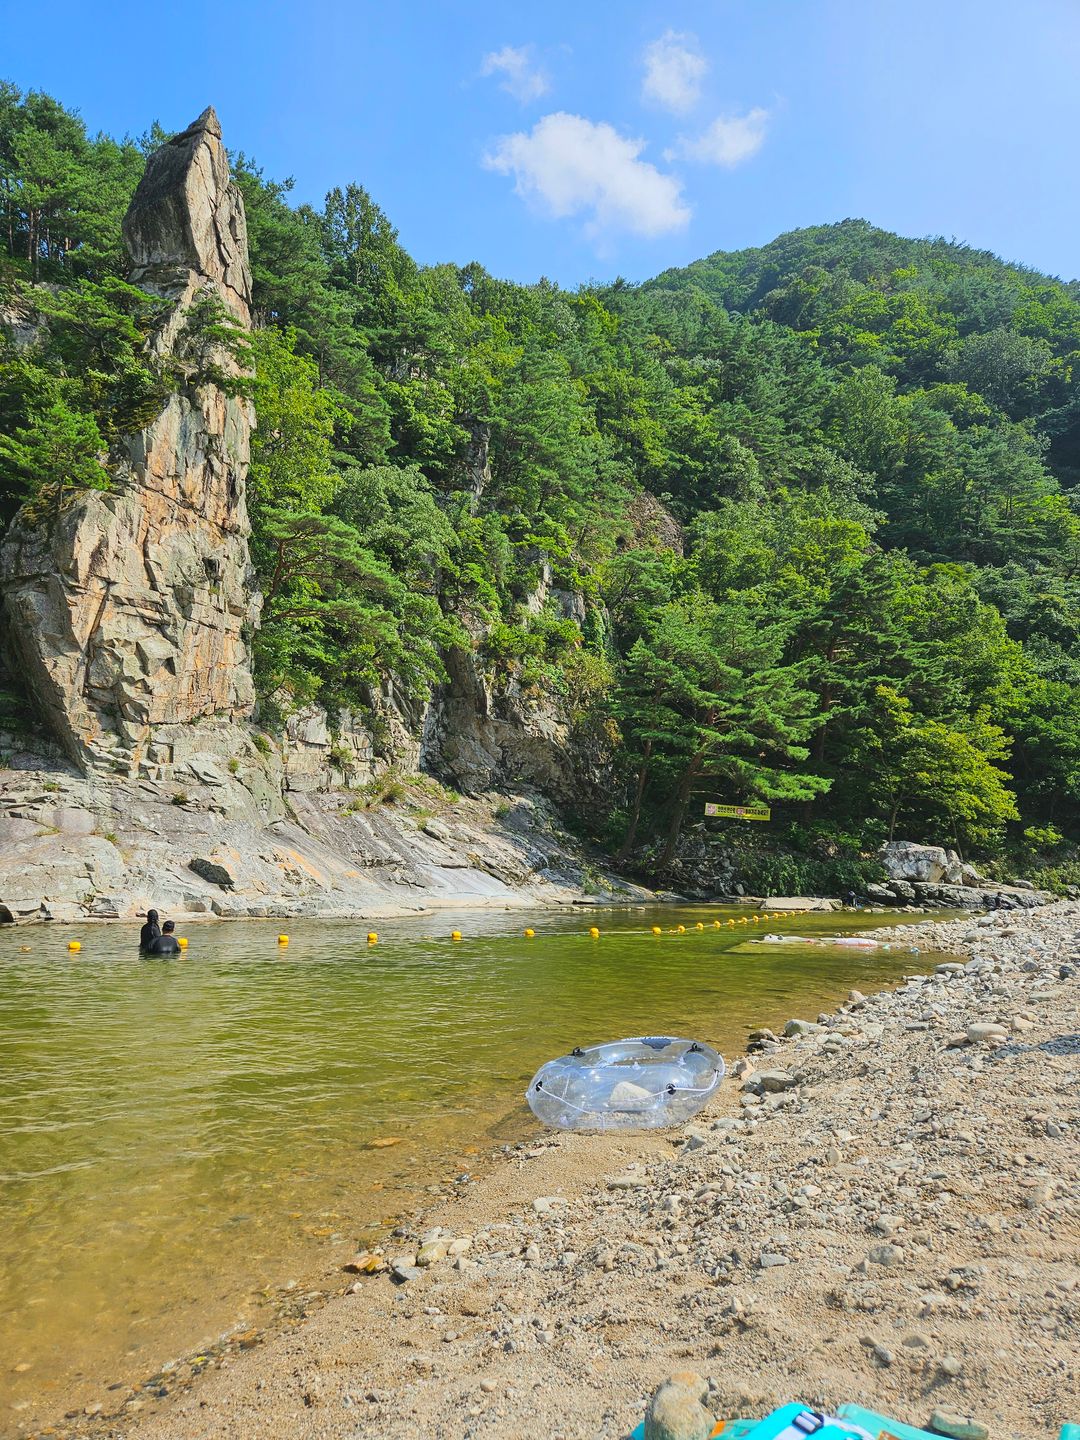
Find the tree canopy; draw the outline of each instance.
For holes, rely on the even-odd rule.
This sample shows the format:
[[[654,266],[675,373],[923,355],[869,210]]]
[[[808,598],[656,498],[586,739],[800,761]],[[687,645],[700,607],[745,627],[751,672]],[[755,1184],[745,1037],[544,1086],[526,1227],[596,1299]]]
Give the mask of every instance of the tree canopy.
[[[772,800],[792,826],[913,836],[990,854],[1023,828],[1080,838],[1080,288],[943,239],[907,240],[857,220],[792,232],[759,249],[715,254],[642,285],[511,285],[474,264],[419,267],[402,248],[392,223],[358,182],[342,183],[317,207],[291,204],[291,182],[270,180],[242,154],[233,163],[246,201],[254,281],[256,434],[248,495],[265,621],[256,642],[257,680],[267,716],[308,702],[357,707],[385,680],[423,700],[441,680],[448,647],[471,647],[494,684],[548,690],[605,734],[613,779],[607,811],[589,823],[624,851],[652,843],[662,860],[699,799]],[[156,303],[124,282],[119,223],[152,142],[89,136],[79,118],[48,97],[0,85],[0,298],[9,321],[0,357],[0,506],[6,521],[23,502],[61,506],[79,487],[111,484],[112,442],[160,404],[174,378],[145,351]]]

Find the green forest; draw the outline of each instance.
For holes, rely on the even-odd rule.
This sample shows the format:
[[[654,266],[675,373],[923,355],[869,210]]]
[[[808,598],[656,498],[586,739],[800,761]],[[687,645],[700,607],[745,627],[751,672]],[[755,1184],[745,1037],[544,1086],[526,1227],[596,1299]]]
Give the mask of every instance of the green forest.
[[[621,859],[661,871],[705,799],[772,803],[771,839],[808,854],[855,857],[891,835],[955,846],[965,855],[1071,878],[1080,830],[1080,288],[958,243],[900,238],[859,219],[794,231],[759,249],[716,254],[638,285],[514,285],[475,264],[419,267],[401,247],[391,221],[358,182],[344,183],[314,209],[240,152],[232,160],[247,206],[257,328],[250,345],[258,423],[249,488],[253,557],[266,601],[255,650],[263,727],[309,701],[362,711],[385,676],[419,703],[442,681],[449,647],[471,647],[496,684],[561,698],[587,754],[603,753],[614,780],[577,822]],[[42,322],[31,344],[9,332],[0,352],[0,521],[28,503],[47,515],[83,487],[110,485],[110,444],[157,410],[171,378],[143,352],[159,303],[126,283],[119,225],[158,129],[137,140],[88,135],[80,118],[49,97],[0,86],[0,305]],[[577,616],[526,605],[546,564],[557,588],[583,597]]]

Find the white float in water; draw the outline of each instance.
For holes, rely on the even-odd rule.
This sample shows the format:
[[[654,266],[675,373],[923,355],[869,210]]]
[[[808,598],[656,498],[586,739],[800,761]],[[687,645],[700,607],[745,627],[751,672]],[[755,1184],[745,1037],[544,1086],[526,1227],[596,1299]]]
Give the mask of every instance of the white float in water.
[[[716,1051],[700,1042],[672,1037],[644,1037],[579,1049],[542,1066],[527,1088],[526,1099],[534,1114],[544,1123],[555,1128],[582,1130],[634,1130],[666,1127],[684,1123],[705,1105],[715,1092],[725,1072],[724,1060]]]
[[[750,943],[779,944],[787,944],[791,945],[802,944],[814,946],[820,945],[825,942],[810,937],[769,933]]]

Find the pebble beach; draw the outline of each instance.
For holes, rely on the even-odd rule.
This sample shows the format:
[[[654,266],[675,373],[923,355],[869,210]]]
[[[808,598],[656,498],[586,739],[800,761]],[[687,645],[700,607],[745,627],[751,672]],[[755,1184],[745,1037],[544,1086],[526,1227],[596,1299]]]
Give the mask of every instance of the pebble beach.
[[[1080,903],[1063,901],[1036,910],[901,927],[894,938],[940,953],[940,964],[891,991],[865,997],[855,990],[833,1015],[793,1016],[783,1035],[756,1031],[708,1108],[683,1130],[647,1135],[556,1135],[543,1132],[507,1149],[382,1247],[358,1254],[340,1276],[339,1292],[252,1348],[226,1346],[209,1365],[174,1367],[165,1400],[134,1392],[78,1426],[133,1440],[224,1440],[228,1437],[383,1437],[387,1440],[521,1440],[617,1440],[641,1421],[651,1394],[671,1371],[697,1372],[712,1416],[757,1415],[793,1399],[826,1409],[851,1400],[958,1439],[1055,1437],[1062,1422],[1080,1419],[1077,1337],[1080,1329]]]

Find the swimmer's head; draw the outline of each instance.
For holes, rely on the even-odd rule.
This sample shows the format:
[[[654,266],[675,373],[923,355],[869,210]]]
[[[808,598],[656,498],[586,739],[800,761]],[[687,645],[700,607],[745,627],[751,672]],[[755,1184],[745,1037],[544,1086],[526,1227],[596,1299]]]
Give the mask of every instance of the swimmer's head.
[[[157,922],[159,918],[159,912],[155,909],[149,909],[146,914],[147,922]]]
[[[163,933],[172,933],[175,927],[175,923],[172,919],[165,921],[162,927]]]

